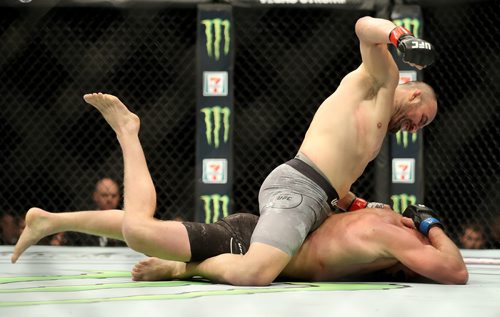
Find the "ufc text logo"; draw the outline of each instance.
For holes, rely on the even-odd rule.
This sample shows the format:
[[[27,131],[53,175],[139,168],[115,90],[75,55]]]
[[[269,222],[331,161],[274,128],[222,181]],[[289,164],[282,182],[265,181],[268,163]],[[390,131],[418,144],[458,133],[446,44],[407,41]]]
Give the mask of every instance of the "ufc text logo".
[[[426,49],[431,50],[431,44],[427,42],[419,41],[412,41],[412,48],[417,49],[415,48],[422,49]]]

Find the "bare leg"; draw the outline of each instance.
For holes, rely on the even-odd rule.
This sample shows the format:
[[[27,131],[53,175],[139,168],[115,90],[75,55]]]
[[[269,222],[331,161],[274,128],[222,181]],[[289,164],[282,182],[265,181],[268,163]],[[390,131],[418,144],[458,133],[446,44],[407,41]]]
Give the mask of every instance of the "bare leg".
[[[116,97],[111,95],[99,93],[95,94],[85,94],[84,100],[100,111],[104,118],[109,124],[115,132],[123,152],[123,156],[125,169],[124,176],[124,210],[139,215],[153,217],[156,206],[156,191],[148,169],[144,153],[138,137],[140,122],[138,116],[129,111],[125,105]]]
[[[132,279],[136,281],[158,281],[165,280],[180,279],[192,277],[187,275],[185,271],[186,267],[186,263],[174,261],[165,260],[153,257],[149,257],[140,261],[133,267],[132,272]]]
[[[124,212],[120,210],[109,210],[51,213],[39,208],[32,208],[27,212],[25,220],[26,225],[14,249],[11,260],[14,264],[21,254],[30,246],[36,243],[43,238],[52,234],[65,231],[75,231],[117,239],[123,240],[121,229],[123,220]]]
[[[98,109],[115,132],[123,153],[124,163],[124,205],[125,215],[123,221],[122,232],[125,240],[132,249],[149,255],[172,260],[189,261],[191,256],[189,241],[186,228],[181,223],[173,221],[160,221],[153,218],[156,207],[156,191],[148,169],[146,159],[138,136],[140,125],[140,119],[128,109],[117,97],[106,94],[96,93],[84,95],[84,100]]]

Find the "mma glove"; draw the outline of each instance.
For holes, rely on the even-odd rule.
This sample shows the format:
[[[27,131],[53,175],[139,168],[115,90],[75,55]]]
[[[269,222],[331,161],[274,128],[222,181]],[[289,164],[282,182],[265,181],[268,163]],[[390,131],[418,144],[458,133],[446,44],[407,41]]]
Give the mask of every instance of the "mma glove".
[[[431,228],[437,226],[443,229],[443,226],[438,218],[437,213],[431,209],[421,204],[415,205],[409,205],[404,211],[402,215],[412,219],[414,223],[416,228],[423,234],[427,237]]]
[[[400,26],[393,29],[390,34],[389,37],[390,42],[402,53],[402,58],[404,62],[424,67],[428,66],[434,62],[435,58],[435,51],[433,47],[429,42],[416,38],[410,31],[403,27]]]
[[[353,211],[365,208],[384,208],[385,204],[378,202],[368,202],[362,198],[356,197],[351,203],[347,209],[347,211]]]

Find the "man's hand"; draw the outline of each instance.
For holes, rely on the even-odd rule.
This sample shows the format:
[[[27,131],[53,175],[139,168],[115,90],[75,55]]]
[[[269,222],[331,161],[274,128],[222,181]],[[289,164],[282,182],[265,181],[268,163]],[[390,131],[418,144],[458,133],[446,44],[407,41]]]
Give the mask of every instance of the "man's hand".
[[[397,27],[391,31],[389,38],[391,42],[402,54],[402,58],[404,62],[418,69],[422,69],[433,63],[435,59],[435,51],[432,45],[428,42],[415,37],[405,27]]]
[[[437,226],[443,229],[443,227],[436,214],[433,210],[423,205],[417,204],[419,205],[411,205],[407,207],[404,211],[402,215],[413,220],[415,226],[420,232],[426,236],[428,235],[429,231],[432,227]]]

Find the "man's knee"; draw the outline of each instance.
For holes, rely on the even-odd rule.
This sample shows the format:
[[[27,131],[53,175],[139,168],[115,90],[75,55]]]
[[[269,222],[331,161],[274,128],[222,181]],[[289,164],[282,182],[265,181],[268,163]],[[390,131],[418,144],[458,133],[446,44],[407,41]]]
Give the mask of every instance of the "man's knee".
[[[141,252],[144,245],[145,235],[145,230],[144,221],[148,221],[150,219],[127,219],[127,216],[122,223],[122,234],[125,241],[130,248],[136,251]]]
[[[230,270],[228,278],[229,280],[237,282],[234,284],[243,285],[264,286],[272,283],[279,275],[288,263],[291,258],[288,254],[274,247],[265,244],[257,243],[252,243],[248,252],[242,257],[241,266],[238,270]]]
[[[247,267],[244,263],[237,268],[233,267],[233,269],[227,268],[224,273],[223,280],[228,282],[230,284],[238,286],[266,286],[271,284],[277,276],[273,274],[269,274],[268,271],[260,271],[252,267]]]

